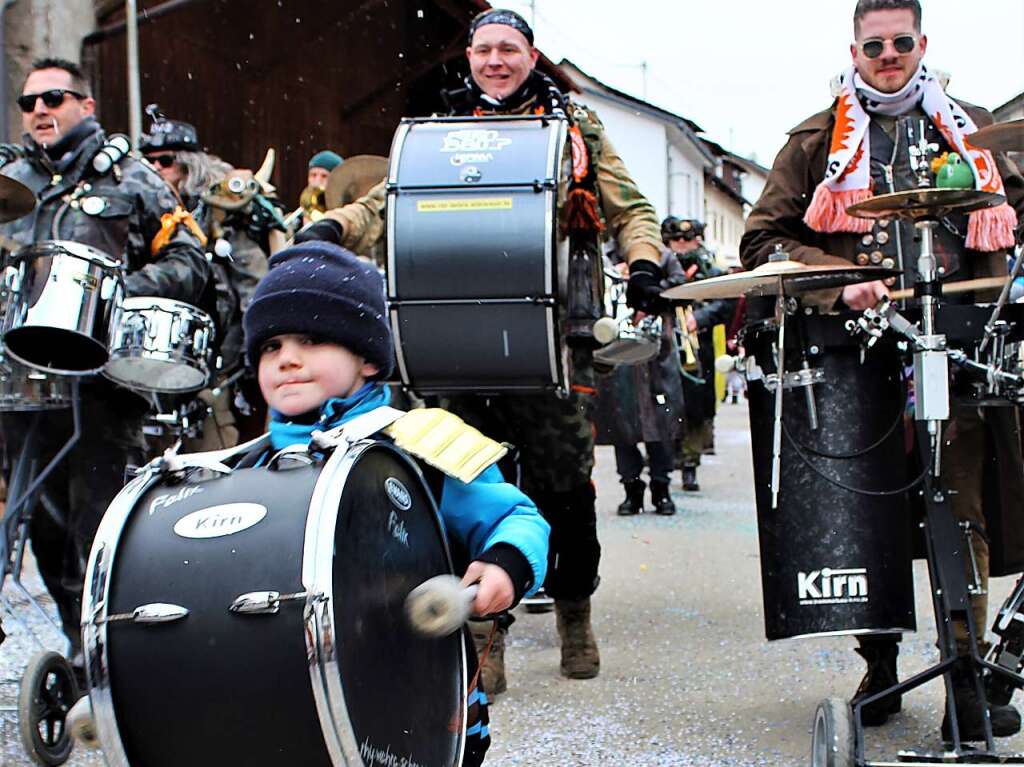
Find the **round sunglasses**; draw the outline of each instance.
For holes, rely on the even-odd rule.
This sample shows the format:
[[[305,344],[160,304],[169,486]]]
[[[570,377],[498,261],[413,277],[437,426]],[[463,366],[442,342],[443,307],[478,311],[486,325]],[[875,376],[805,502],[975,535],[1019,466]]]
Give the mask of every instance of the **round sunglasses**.
[[[870,38],[865,40],[860,43],[860,48],[864,56],[869,59],[875,59],[882,55],[886,42],[891,41],[896,52],[900,54],[906,54],[911,52],[917,44],[917,36],[910,34],[902,34],[892,38]]]
[[[35,108],[37,99],[42,99],[45,106],[52,109],[60,106],[64,101],[66,95],[70,95],[78,99],[83,99],[87,97],[83,94],[69,89],[52,89],[40,93],[32,94],[26,94],[18,97],[17,102],[19,107],[23,113],[31,113]]]

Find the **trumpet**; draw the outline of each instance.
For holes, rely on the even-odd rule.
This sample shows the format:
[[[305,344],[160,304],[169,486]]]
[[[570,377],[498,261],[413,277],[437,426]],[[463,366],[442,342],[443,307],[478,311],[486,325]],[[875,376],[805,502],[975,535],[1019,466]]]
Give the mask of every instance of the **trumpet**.
[[[296,225],[304,218],[307,223],[313,223],[323,218],[327,210],[326,191],[324,187],[309,184],[300,195],[299,206],[284,218],[284,222],[288,231],[296,230]]]

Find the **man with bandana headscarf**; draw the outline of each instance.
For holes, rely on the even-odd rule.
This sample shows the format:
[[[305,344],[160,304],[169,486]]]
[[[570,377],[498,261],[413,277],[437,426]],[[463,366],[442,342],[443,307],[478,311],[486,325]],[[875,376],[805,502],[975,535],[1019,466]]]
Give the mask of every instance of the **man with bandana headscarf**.
[[[986,110],[946,97],[941,79],[922,64],[928,41],[921,31],[921,7],[918,0],[859,0],[854,13],[855,42],[851,45],[852,65],[835,83],[833,105],[796,126],[777,157],[762,196],[749,217],[741,246],[741,259],[748,270],[765,262],[778,244],[793,260],[814,265],[881,264],[902,269],[906,285],[914,284],[919,247],[912,224],[904,221],[855,219],[845,212],[848,204],[871,196],[914,188],[917,182],[910,161],[908,128],[913,128],[916,144],[922,120],[928,141],[940,145],[939,153],[966,150],[979,189],[1004,193],[1009,204],[967,215],[945,215],[935,233],[935,255],[945,282],[1006,274],[1006,249],[1013,246],[1016,220],[1024,211],[1024,180],[1005,158],[972,149],[963,137],[994,120]],[[951,491],[952,512],[959,522],[970,522],[975,531],[971,541],[981,578],[981,592],[971,596],[973,620],[980,639],[987,624],[987,587],[989,552],[982,501],[986,461],[995,464],[1002,483],[1002,505],[1018,509],[1024,497],[1016,408],[980,408],[956,399],[955,385],[952,413],[943,436],[942,473]],[[858,650],[869,666],[857,695],[872,695],[895,684],[898,635],[862,637]],[[973,675],[958,665],[952,676],[961,739],[982,739],[984,711],[973,684]],[[859,311],[873,306],[889,289],[882,281],[845,286],[836,308]],[[888,696],[861,709],[864,725],[880,725],[901,708],[900,696]],[[990,705],[992,728],[996,736],[1011,735],[1020,729],[1020,716],[1012,706]],[[968,656],[970,647],[965,623],[956,622],[957,653]],[[951,739],[949,720],[943,722],[943,738]],[[987,445],[996,445],[995,455],[986,455]],[[978,641],[983,655],[987,643]]]
[[[594,112],[567,99],[550,79],[535,68],[540,53],[533,47],[533,31],[522,17],[510,10],[494,9],[479,14],[471,23],[466,53],[470,70],[463,90],[444,94],[451,113],[461,115],[553,114],[569,121],[574,172],[559,200],[559,217],[573,253],[587,255],[595,269],[601,265],[599,241],[606,227],[629,263],[630,279],[628,297],[631,306],[651,313],[661,310],[660,230],[655,211],[637,188]],[[544,588],[555,601],[557,625],[561,643],[561,673],[575,679],[593,678],[599,672],[599,653],[590,622],[591,596],[597,588],[600,548],[597,537],[594,487],[591,478],[594,442],[591,414],[594,384],[589,350],[574,349],[574,376],[571,395],[564,399],[545,393],[492,396],[459,395],[446,405],[473,425],[518,447],[522,486],[551,524],[549,574]],[[325,218],[303,231],[295,240],[326,239],[363,253],[382,236],[386,190],[383,183],[355,203],[328,212]],[[504,689],[504,672],[499,666],[492,675],[491,692]],[[501,631],[497,648],[492,648],[491,656],[501,656]]]

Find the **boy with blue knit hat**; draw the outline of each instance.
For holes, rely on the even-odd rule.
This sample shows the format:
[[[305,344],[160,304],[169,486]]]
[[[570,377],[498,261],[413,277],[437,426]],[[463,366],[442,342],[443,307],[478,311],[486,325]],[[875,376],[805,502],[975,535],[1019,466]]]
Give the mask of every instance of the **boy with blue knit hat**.
[[[325,431],[389,404],[391,391],[381,382],[391,371],[394,349],[387,319],[382,278],[376,269],[345,249],[323,242],[309,242],[281,251],[271,258],[267,275],[259,283],[243,320],[249,363],[256,368],[260,388],[271,410],[270,451],[309,442],[314,430]],[[426,470],[444,473],[437,505],[454,552],[465,552],[465,560],[454,565],[464,569],[463,583],[479,586],[471,611],[477,617],[505,612],[543,583],[547,564],[549,527],[529,498],[503,479],[495,463],[504,450],[441,410],[436,416],[452,420],[486,446],[498,447],[483,463],[489,466],[469,482],[460,479],[435,456],[424,455],[411,446],[407,450]],[[464,765],[481,764],[489,742],[485,694],[471,688]]]

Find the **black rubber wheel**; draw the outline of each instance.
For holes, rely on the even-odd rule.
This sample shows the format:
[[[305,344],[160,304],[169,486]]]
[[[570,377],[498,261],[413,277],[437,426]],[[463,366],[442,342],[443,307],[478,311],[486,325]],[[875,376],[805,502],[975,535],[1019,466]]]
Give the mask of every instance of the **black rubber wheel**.
[[[837,698],[827,698],[820,703],[815,714],[812,742],[811,763],[812,767],[854,767],[854,727],[852,711],[849,705],[845,700]]]
[[[26,753],[38,764],[46,766],[61,765],[68,761],[72,748],[72,742],[64,721],[69,710],[79,697],[78,687],[71,665],[61,654],[50,651],[36,654],[28,664],[21,681],[18,704],[20,737]]]

